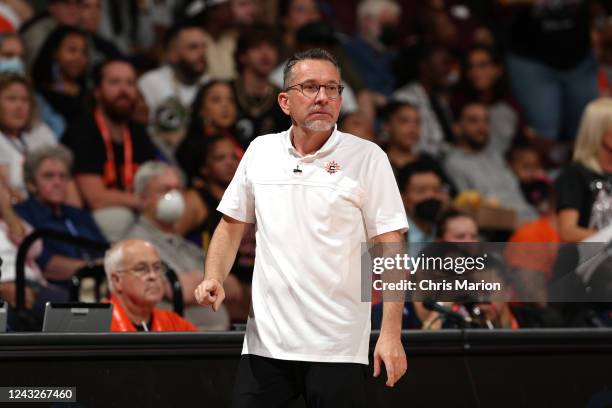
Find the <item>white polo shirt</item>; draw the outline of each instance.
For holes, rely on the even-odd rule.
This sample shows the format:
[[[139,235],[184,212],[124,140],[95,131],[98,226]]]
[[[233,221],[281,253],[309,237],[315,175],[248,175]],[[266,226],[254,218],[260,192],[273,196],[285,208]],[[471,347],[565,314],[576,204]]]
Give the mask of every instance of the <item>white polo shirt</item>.
[[[329,362],[348,362],[368,364],[370,325],[370,303],[361,301],[361,244],[373,237],[391,231],[407,231],[407,220],[396,182],[386,154],[375,143],[335,130],[319,151],[302,157],[292,145],[289,131],[261,136],[252,141],[218,207],[219,211],[236,220],[256,224],[256,254],[252,288],[252,308],[249,316],[242,353],[287,360]]]

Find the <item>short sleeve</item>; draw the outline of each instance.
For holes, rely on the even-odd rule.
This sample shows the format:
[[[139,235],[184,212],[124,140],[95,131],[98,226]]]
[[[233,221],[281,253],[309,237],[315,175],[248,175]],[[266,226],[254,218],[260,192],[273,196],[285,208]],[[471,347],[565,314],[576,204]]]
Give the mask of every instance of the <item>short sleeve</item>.
[[[159,86],[154,83],[154,72],[148,72],[141,76],[138,82],[137,86],[143,97],[146,103],[151,109],[152,111],[156,108],[154,91],[155,92]],[[153,112],[150,113],[153,114]]]
[[[368,240],[385,233],[398,230],[403,233],[408,230],[408,225],[407,218],[398,187],[393,173],[392,168],[386,155],[383,151],[378,149],[372,157],[368,171],[366,173],[366,181],[364,184],[364,196],[363,200],[362,213],[364,219]]]
[[[132,138],[134,147],[134,162],[138,164],[142,164],[148,161],[154,160],[156,159],[155,148],[149,136],[145,127],[135,123],[131,123],[130,128]]]
[[[577,168],[573,166],[570,166],[565,168],[559,176],[555,183],[557,212],[566,209],[574,209],[581,211],[584,204],[585,197],[581,194],[576,193],[581,190],[581,188],[584,182]]]
[[[473,188],[472,184],[467,176],[465,169],[462,167],[460,161],[454,155],[450,154],[447,158],[444,163],[444,169],[445,173],[449,178],[458,192],[462,192],[471,188]]]
[[[104,171],[104,165],[106,158],[105,147],[100,134],[92,118],[88,117],[83,117],[69,127],[60,141],[72,151],[74,159],[73,170],[73,174],[77,175],[82,174],[93,174],[102,175]]]
[[[6,165],[10,165],[11,163],[10,146],[2,140],[0,140],[0,164]]]
[[[249,165],[253,158],[257,143],[252,142],[245,153],[240,162],[236,172],[230,184],[226,190],[217,209],[220,212],[239,221],[247,223],[255,223],[255,205],[252,185],[248,177]]]

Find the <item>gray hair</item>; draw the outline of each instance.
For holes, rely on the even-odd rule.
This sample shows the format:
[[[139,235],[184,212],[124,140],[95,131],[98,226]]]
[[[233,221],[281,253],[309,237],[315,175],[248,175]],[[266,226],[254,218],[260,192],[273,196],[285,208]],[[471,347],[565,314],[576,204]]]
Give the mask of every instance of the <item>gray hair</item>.
[[[112,247],[105,252],[104,261],[104,268],[106,275],[108,288],[111,292],[114,290],[111,277],[113,271],[114,272],[120,270],[123,259],[123,247],[124,241],[120,241],[115,243]]]
[[[163,174],[169,170],[175,171],[180,178],[181,174],[175,167],[163,162],[157,161],[148,161],[141,165],[136,172],[134,179],[134,192],[138,195],[143,195],[146,191],[151,181],[155,178]]]
[[[364,0],[358,5],[357,10],[357,16],[359,20],[365,17],[373,17],[377,18],[381,15],[383,11],[387,9],[395,15],[401,15],[401,8],[398,4],[391,0]]]
[[[112,245],[105,253],[104,260],[104,268],[107,280],[108,288],[111,293],[114,289],[112,282],[112,273],[122,270],[124,258],[124,247],[127,243],[142,242],[152,247],[159,257],[159,252],[155,246],[148,241],[140,239],[124,239],[126,240],[121,240]]]
[[[28,153],[24,165],[24,180],[28,183],[34,183],[36,173],[41,164],[44,160],[51,159],[63,162],[70,173],[73,162],[73,156],[70,150],[61,145],[45,145],[34,150]]]
[[[283,70],[283,89],[286,89],[289,85],[293,74],[292,69],[298,62],[306,60],[323,60],[332,63],[337,69],[340,74],[340,67],[336,59],[332,54],[325,50],[320,48],[315,48],[296,53],[287,61]]]

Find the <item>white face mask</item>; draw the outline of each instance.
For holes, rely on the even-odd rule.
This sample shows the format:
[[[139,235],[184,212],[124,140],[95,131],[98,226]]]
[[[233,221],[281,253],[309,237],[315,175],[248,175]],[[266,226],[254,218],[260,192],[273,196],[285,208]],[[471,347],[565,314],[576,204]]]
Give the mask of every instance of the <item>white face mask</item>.
[[[159,199],[157,203],[156,213],[156,217],[159,221],[170,224],[176,222],[183,214],[185,207],[185,203],[182,194],[176,190],[171,190]]]
[[[23,62],[19,57],[6,58],[0,57],[0,73],[6,73],[22,75],[25,73],[25,70]]]

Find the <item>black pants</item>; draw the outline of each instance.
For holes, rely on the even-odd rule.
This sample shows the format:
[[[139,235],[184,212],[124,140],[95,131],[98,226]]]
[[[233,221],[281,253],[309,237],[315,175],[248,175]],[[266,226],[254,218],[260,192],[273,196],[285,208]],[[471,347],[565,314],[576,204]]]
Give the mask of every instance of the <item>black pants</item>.
[[[232,408],[264,408],[287,407],[301,396],[303,396],[309,408],[359,408],[367,406],[365,389],[368,365],[353,363],[335,363],[291,361],[268,358],[255,355],[243,355],[239,364],[238,371],[233,393]]]

